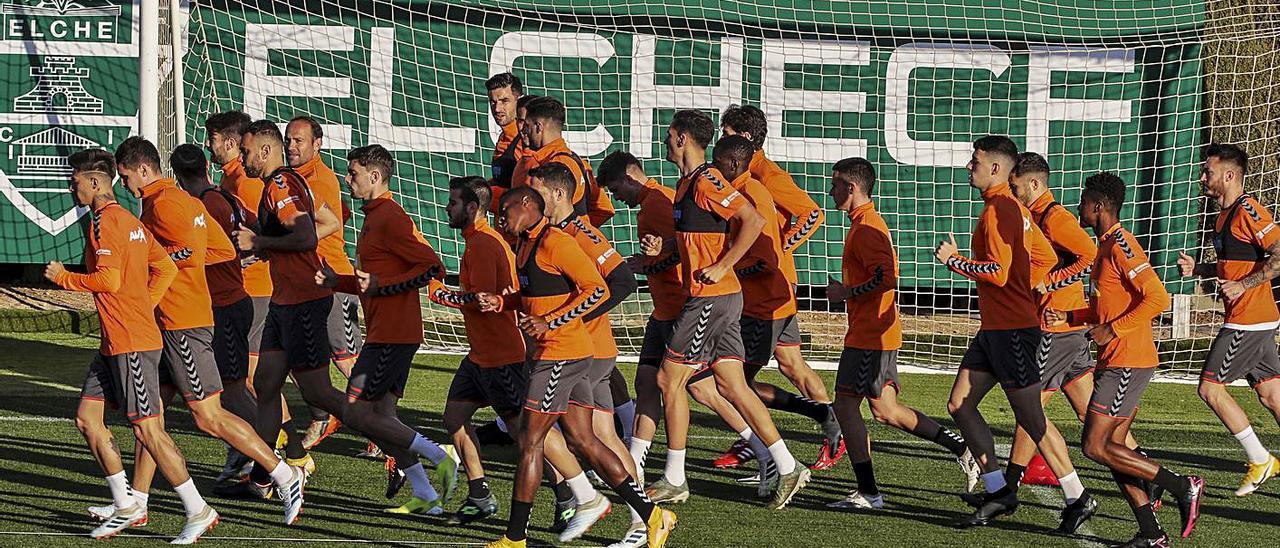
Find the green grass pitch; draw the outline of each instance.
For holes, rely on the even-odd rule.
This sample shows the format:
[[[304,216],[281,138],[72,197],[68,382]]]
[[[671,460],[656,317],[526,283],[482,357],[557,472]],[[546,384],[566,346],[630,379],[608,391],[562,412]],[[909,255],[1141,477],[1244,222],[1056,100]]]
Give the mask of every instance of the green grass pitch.
[[[969,511],[955,495],[963,488],[962,476],[949,453],[892,429],[872,424],[876,473],[887,503],[883,512],[841,513],[826,510],[823,504],[843,497],[853,486],[848,461],[819,474],[785,511],[772,512],[753,499],[755,488],[732,481],[755,470],[719,471],[709,464],[734,438],[717,420],[696,406],[688,462],[693,498],[673,507],[681,519],[669,546],[1097,546],[1127,540],[1137,528],[1105,470],[1083,458],[1078,447],[1080,428],[1065,402],[1054,401],[1049,412],[1073,446],[1073,457],[1086,484],[1101,499],[1100,513],[1087,525],[1089,534],[1075,539],[1054,536],[1062,497],[1057,489],[1025,488],[1019,512],[986,528],[960,531],[951,526]],[[108,491],[71,420],[86,366],[96,350],[97,339],[74,335],[0,335],[0,546],[49,547],[87,544],[86,534],[93,526],[83,507],[109,501]],[[285,538],[301,544],[367,542],[395,545],[476,545],[495,539],[503,532],[513,471],[513,449],[485,447],[489,479],[502,505],[498,518],[469,527],[450,527],[443,518],[395,517],[384,514],[382,464],[349,457],[364,447],[363,441],[343,430],[315,451],[319,469],[308,488],[306,509],[296,526],[283,527],[277,502],[208,499],[223,515],[223,523],[201,542],[217,545],[280,546]],[[1135,433],[1155,457],[1176,471],[1205,474],[1209,486],[1201,523],[1191,540],[1175,540],[1175,546],[1274,546],[1280,533],[1280,480],[1241,500],[1231,495],[1243,472],[1243,452],[1188,385],[1154,384],[1146,393]],[[405,422],[442,441],[443,398],[459,358],[424,354],[417,359],[401,414]],[[196,431],[187,412],[178,406],[168,413],[168,424],[202,492],[208,494],[223,461],[223,445]],[[151,524],[111,541],[113,546],[156,545],[175,536],[182,523],[181,507],[169,487],[159,481],[151,501]],[[903,401],[949,424],[944,405],[952,378],[948,375],[903,375]],[[774,417],[793,451],[804,461],[812,462],[821,439],[811,420],[779,413]],[[1248,411],[1266,446],[1280,446],[1276,423],[1247,389],[1232,389]],[[627,525],[626,511],[621,505],[575,546],[598,546],[619,539]],[[982,409],[996,431],[998,443],[1008,443],[1012,416],[1000,393],[992,393]],[[555,539],[545,531],[551,520],[551,495],[542,489],[535,504],[529,538],[539,545]],[[663,455],[661,435],[647,464],[650,479],[661,474]],[[1177,509],[1168,504],[1157,515],[1168,531],[1177,531]],[[131,447],[131,435],[120,416],[110,420],[123,447]],[[782,376],[766,371],[764,379],[782,384]],[[453,511],[461,501],[461,493],[446,507]],[[485,410],[476,419],[485,422],[493,416]],[[822,373],[830,387],[833,375]],[[634,366],[623,364],[629,377]]]

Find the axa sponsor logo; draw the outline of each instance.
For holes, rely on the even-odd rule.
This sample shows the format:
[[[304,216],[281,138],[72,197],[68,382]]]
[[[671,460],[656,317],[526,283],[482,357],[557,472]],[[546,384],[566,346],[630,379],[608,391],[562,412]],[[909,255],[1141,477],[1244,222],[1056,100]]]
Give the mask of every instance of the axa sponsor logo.
[[[130,232],[129,237],[129,242],[136,241],[146,241],[145,232],[142,227],[140,227]]]

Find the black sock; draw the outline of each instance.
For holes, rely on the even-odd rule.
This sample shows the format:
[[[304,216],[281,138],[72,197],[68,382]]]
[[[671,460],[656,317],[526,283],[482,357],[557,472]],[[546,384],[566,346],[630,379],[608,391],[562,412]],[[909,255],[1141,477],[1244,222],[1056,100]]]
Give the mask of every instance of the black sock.
[[[515,541],[525,540],[527,534],[528,524],[532,506],[532,502],[524,502],[512,500],[510,516],[505,536],[510,540]]]
[[[1161,537],[1164,533],[1154,514],[1151,504],[1136,506],[1130,505],[1139,526],[1139,535],[1147,539],[1155,539]]]
[[[491,495],[490,489],[485,477],[483,477],[468,480],[468,494],[469,498],[478,500],[486,498]]]
[[[1151,457],[1150,456],[1145,449],[1140,446],[1133,449],[1134,451],[1143,457],[1146,458],[1150,459]]]
[[[816,402],[800,396],[775,387],[772,408],[809,417],[816,422],[822,423],[829,418],[829,405]]]
[[[944,447],[958,457],[963,455],[967,449],[964,439],[959,435],[940,425],[937,431],[930,440]]]
[[[1026,470],[1026,466],[1017,464],[1010,461],[1007,465],[1004,475],[1007,485],[1011,486],[1012,489],[1016,490],[1019,486],[1022,478]]]
[[[308,406],[313,421],[322,421],[331,419],[329,413],[317,407],[313,406]]]
[[[287,443],[285,449],[286,458],[291,459],[297,459],[305,457],[308,454],[302,445],[302,439],[291,420],[286,422],[282,423],[281,428],[286,433]]]
[[[249,476],[250,480],[256,484],[262,486],[270,485],[272,482],[270,478],[269,471],[265,469],[265,467],[259,464],[255,463],[251,469]]]
[[[557,502],[564,502],[575,498],[566,480],[552,485],[552,489],[555,495]],[[583,503],[588,501],[579,501]]]
[[[611,489],[620,496],[626,504],[636,511],[643,519],[647,520],[654,510],[655,506],[643,490],[636,486],[632,478],[628,477],[619,485],[611,486]]]
[[[1172,472],[1166,468],[1160,467],[1153,481],[1166,491],[1181,499],[1190,488],[1190,484],[1187,478]]]
[[[872,462],[868,460],[869,461],[853,463],[853,468],[858,485],[858,489],[863,495],[874,496],[879,494],[878,487],[876,483]]]

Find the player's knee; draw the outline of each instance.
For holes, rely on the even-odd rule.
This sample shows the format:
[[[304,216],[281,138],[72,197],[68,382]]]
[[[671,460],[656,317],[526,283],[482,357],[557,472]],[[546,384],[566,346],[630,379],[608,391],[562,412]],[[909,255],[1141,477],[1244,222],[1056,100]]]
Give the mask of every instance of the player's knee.
[[[345,406],[345,412],[342,421],[358,431],[366,431],[371,415],[373,411],[369,402],[362,400],[357,400]]]
[[[101,418],[93,417],[78,413],[75,419],[75,424],[77,428],[84,437],[88,439],[100,436],[105,432],[109,435],[109,432]]]
[[[966,399],[952,398],[947,402],[947,410],[950,416],[954,418],[959,418],[971,414],[973,410],[973,406],[967,403]]]
[[[888,405],[874,402],[870,406],[871,413],[875,421],[881,424],[890,424],[895,409]]]
[[[715,383],[701,382],[687,384],[687,388],[692,397],[700,403],[709,407],[718,394],[718,388]]]
[[[220,437],[222,423],[222,419],[221,415],[224,411],[219,407],[217,410],[203,409],[199,412],[192,408],[192,415],[198,429],[214,437]]]
[[[1199,384],[1197,392],[1200,398],[1206,403],[1212,405],[1221,395],[1224,391],[1223,386],[1210,382],[1202,380]]]
[[[461,409],[446,404],[446,408],[443,417],[443,421],[448,431],[455,436],[461,431],[469,419]]]
[[[1091,460],[1100,464],[1106,465],[1109,455],[1106,439],[1099,437],[1088,437],[1083,440],[1082,447],[1082,451],[1085,456]]]
[[[1262,390],[1258,390],[1258,397],[1263,406],[1270,410],[1274,411],[1280,409],[1280,388],[1274,388],[1276,389]]]

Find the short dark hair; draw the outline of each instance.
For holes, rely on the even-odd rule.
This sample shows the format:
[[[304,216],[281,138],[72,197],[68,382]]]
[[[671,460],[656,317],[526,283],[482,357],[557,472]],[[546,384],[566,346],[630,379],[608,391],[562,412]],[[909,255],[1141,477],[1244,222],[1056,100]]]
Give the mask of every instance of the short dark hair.
[[[475,203],[482,209],[487,209],[492,199],[491,189],[487,181],[483,177],[475,176],[463,176],[450,179],[448,188],[451,190],[458,190],[460,195],[465,203]]]
[[[284,140],[281,131],[275,122],[264,119],[255,121],[248,125],[244,130],[242,135],[253,135],[256,137],[267,137],[272,139],[279,144],[283,144]]]
[[[194,144],[181,144],[170,153],[169,162],[176,179],[181,182],[195,181],[208,178],[208,162],[202,149]]]
[[[565,106],[556,98],[547,96],[543,96],[530,101],[525,107],[526,111],[526,120],[535,119],[550,120],[563,127],[566,120],[566,113]]]
[[[722,114],[720,120],[721,125],[730,127],[736,133],[750,133],[750,140],[756,149],[762,149],[768,130],[767,119],[764,112],[757,107],[749,105],[738,105],[734,104],[726,108]]]
[[[379,171],[383,175],[383,180],[389,182],[394,173],[395,161],[390,152],[379,144],[373,144],[353,149],[347,154],[348,163],[357,163],[366,168]]]
[[[523,86],[520,79],[510,72],[503,72],[490,77],[486,80],[485,85],[487,91],[493,91],[503,88],[510,87],[516,95],[523,95]]]
[[[116,164],[114,156],[109,152],[101,148],[91,148],[78,151],[70,155],[67,160],[74,173],[87,172],[100,172],[106,175],[108,180],[114,179],[116,175]]]
[[[973,149],[986,152],[999,154],[1006,157],[1012,163],[1016,163],[1018,156],[1018,149],[1015,143],[1007,137],[1003,136],[990,135],[980,138],[973,142]]]
[[[618,149],[606,156],[598,166],[596,172],[596,179],[602,184],[611,183],[623,178],[628,168],[633,165],[639,168],[643,168],[642,163],[633,155],[625,150]]]
[[[528,104],[533,101],[542,97],[538,95],[527,94],[525,95],[521,95],[517,100],[516,105],[517,109],[522,108],[527,108]]]
[[[312,138],[314,139],[323,137],[323,129],[320,123],[310,116],[306,115],[300,115],[288,120],[290,124],[301,121],[307,123],[312,134]]]
[[[1101,172],[1086,178],[1081,196],[1082,200],[1087,198],[1106,203],[1117,215],[1124,204],[1126,191],[1124,181],[1111,172]]]
[[[527,197],[538,207],[539,212],[545,212],[546,204],[540,193],[527,186],[519,186],[511,189],[504,193],[499,202],[504,205],[510,202]]]
[[[720,138],[717,142],[712,153],[713,158],[724,158],[740,161],[744,167],[749,163],[756,149],[753,141],[739,135],[735,135]]]
[[[571,198],[576,191],[577,182],[573,173],[568,167],[561,163],[557,162],[550,162],[532,169],[527,173],[530,180],[535,178],[543,180],[548,186],[562,190]]]
[[[242,135],[247,127],[252,123],[252,118],[247,114],[239,110],[231,110],[210,116],[205,122],[205,129],[210,135],[218,134],[224,137],[239,139]]]
[[[833,167],[833,172],[840,173],[847,176],[865,192],[869,197],[873,191],[876,180],[875,170],[871,162],[864,158],[858,157],[849,157],[836,162]]]
[[[132,136],[123,141],[117,148],[115,154],[115,160],[118,166],[131,169],[145,164],[158,172],[161,167],[161,159],[157,148],[148,140],[140,136]]]
[[[1222,143],[1211,143],[1203,149],[1202,155],[1205,160],[1211,157],[1217,157],[1220,161],[1232,163],[1239,167],[1242,178],[1248,173],[1248,154],[1241,148],[1234,144]]]
[[[1015,176],[1022,176],[1027,174],[1036,173],[1050,174],[1050,168],[1045,158],[1040,154],[1033,152],[1024,152],[1016,156],[1016,161],[1012,173]]]
[[[670,125],[677,133],[687,135],[702,148],[707,148],[714,136],[716,127],[710,116],[701,110],[693,109],[686,109],[675,112]]]

